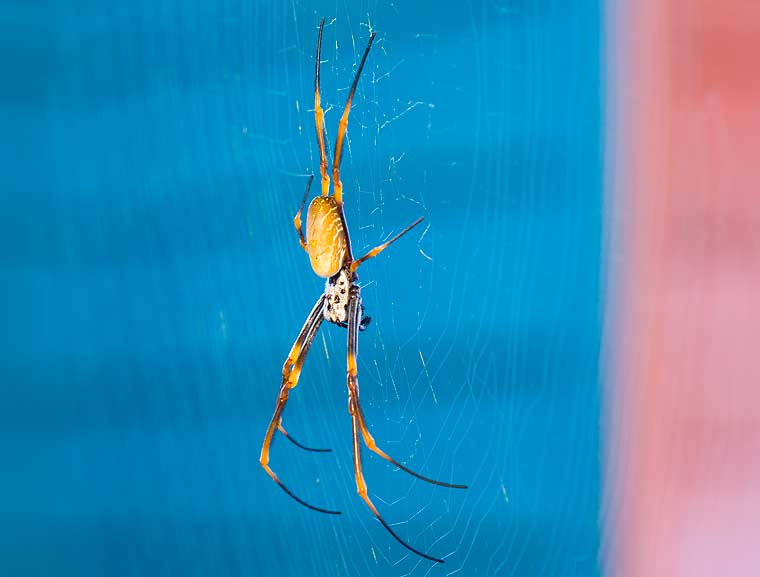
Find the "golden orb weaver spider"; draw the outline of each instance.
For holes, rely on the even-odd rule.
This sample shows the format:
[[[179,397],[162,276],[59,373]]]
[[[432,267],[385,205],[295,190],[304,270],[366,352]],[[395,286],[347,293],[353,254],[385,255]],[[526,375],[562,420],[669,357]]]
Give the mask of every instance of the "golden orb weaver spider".
[[[319,512],[336,515],[341,512],[316,507],[305,502],[284,485],[269,466],[269,450],[276,429],[297,446],[308,451],[329,452],[331,449],[316,449],[305,447],[288,434],[282,425],[282,414],[291,389],[296,386],[309,349],[322,322],[326,320],[348,329],[347,358],[347,379],[353,434],[354,471],[358,493],[386,530],[402,545],[410,551],[429,560],[440,563],[444,561],[421,552],[402,540],[382,517],[369,497],[362,470],[360,434],[367,448],[409,474],[426,482],[450,488],[466,489],[466,486],[437,481],[418,474],[395,460],[378,447],[368,428],[360,405],[357,370],[358,333],[369,325],[370,317],[362,317],[363,310],[356,271],[360,264],[378,254],[422,221],[422,216],[398,234],[357,259],[353,258],[343,207],[342,188],[339,170],[345,133],[352,101],[360,76],[375,36],[372,32],[352,84],[340,122],[336,140],[332,171],[334,193],[329,195],[330,179],[327,172],[327,162],[324,132],[324,113],[320,103],[320,57],[324,18],[319,27],[316,54],[315,87],[315,118],[320,157],[322,195],[313,199],[307,210],[307,239],[303,234],[301,216],[314,175],[309,178],[304,196],[294,221],[300,244],[308,254],[313,271],[319,276],[327,279],[325,291],[319,298],[307,318],[283,366],[281,385],[273,416],[266,431],[259,462],[270,477],[291,497],[306,507]]]

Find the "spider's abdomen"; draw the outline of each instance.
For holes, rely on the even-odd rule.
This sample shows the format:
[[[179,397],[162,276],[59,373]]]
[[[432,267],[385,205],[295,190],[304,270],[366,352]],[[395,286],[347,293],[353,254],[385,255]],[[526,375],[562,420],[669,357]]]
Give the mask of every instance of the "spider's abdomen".
[[[344,263],[347,252],[347,242],[345,229],[341,215],[340,208],[334,198],[325,196],[318,196],[310,203],[307,214],[306,231],[308,251],[311,265],[314,272],[320,277],[328,278],[336,274]]]

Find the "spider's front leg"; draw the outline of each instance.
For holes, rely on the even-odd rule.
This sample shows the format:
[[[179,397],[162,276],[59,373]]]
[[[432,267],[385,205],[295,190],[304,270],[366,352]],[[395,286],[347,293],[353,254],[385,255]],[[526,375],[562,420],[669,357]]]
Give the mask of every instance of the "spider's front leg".
[[[305,448],[287,434],[281,424],[282,415],[291,389],[296,386],[305,360],[316,333],[323,320],[323,314],[324,294],[318,300],[308,317],[285,362],[282,373],[282,381],[276,404],[274,413],[267,428],[260,456],[260,464],[271,478],[290,496],[303,505],[311,509],[328,514],[340,514],[340,512],[316,507],[307,503],[298,497],[284,485],[276,474],[269,466],[269,451],[275,432],[277,428],[290,440],[300,447]]]
[[[303,365],[312,342],[323,320],[322,307],[325,298],[323,294],[313,308],[293,346],[283,366],[282,373],[282,386],[291,389],[297,385]],[[282,424],[281,415],[277,423],[277,430],[290,441],[301,449],[312,452],[331,452],[330,448],[316,448],[308,447],[300,443],[285,430]]]
[[[358,493],[375,516],[390,534],[402,545],[410,551],[422,557],[435,562],[441,563],[445,561],[426,554],[414,548],[399,537],[382,517],[368,494],[368,488],[363,475],[361,457],[360,429],[367,445],[372,450],[391,460],[388,456],[378,450],[372,439],[372,444],[367,443],[367,432],[360,406],[359,395],[357,362],[358,348],[358,335],[361,322],[361,299],[358,286],[354,285],[350,289],[350,297],[348,311],[347,379],[349,398],[349,410],[352,420],[354,463],[355,477]]]

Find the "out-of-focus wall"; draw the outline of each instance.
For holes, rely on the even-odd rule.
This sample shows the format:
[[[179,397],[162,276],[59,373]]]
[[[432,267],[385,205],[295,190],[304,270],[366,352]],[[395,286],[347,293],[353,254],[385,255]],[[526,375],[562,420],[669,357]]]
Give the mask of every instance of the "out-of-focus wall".
[[[610,3],[607,52],[609,113],[608,160],[611,305],[607,332],[609,357],[607,418],[605,526],[611,538],[605,557],[607,575],[658,577],[715,575],[760,576],[760,3],[753,0],[642,0],[628,3]]]

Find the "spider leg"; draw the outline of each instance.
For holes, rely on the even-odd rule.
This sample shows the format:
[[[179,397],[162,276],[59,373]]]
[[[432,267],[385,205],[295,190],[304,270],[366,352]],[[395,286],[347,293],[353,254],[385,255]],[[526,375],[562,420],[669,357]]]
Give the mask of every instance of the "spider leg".
[[[315,117],[317,137],[320,154],[320,167],[322,190],[322,195],[327,196],[329,192],[330,179],[327,172],[327,160],[324,133],[324,112],[321,106],[320,83],[320,68],[321,48],[323,29],[325,20],[323,17],[320,22],[316,54],[315,77]]]
[[[298,447],[304,450],[311,452],[330,452],[333,450],[329,448],[314,448],[308,447],[300,443],[287,432],[282,425],[282,420],[281,418],[277,426],[277,430],[284,436],[292,443]]]
[[[356,359],[358,352],[358,333],[361,320],[361,305],[358,293],[353,293],[350,301],[348,317],[349,326],[348,331],[347,375],[349,395],[349,411],[352,421],[354,463],[355,478],[357,487],[357,492],[387,531],[402,545],[410,551],[433,562],[444,563],[444,560],[430,556],[414,548],[399,537],[382,517],[368,495],[368,489],[363,475],[361,457],[361,447],[359,433],[362,418],[359,406],[358,372]]]
[[[451,488],[462,489],[467,489],[468,486],[460,484],[454,484],[435,480],[424,476],[412,470],[398,462],[383,451],[377,446],[375,441],[368,429],[363,412],[360,406],[357,395],[356,406],[357,417],[363,439],[366,446],[372,451],[395,466],[416,478],[435,485]]]
[[[286,383],[281,388],[279,393],[274,415],[270,423],[266,433],[260,459],[260,463],[270,477],[279,485],[282,490],[299,503],[308,508],[323,513],[336,515],[341,514],[339,511],[328,510],[311,505],[297,496],[289,489],[285,486],[276,474],[268,465],[269,459],[269,450],[274,432],[288,397],[289,389]]]
[[[317,331],[323,320],[323,310],[324,294],[317,302],[309,315],[284,364],[282,372],[283,378],[283,384],[288,383],[289,388],[293,388],[297,385],[304,362]],[[282,424],[282,418],[280,418],[277,428],[288,440],[303,450],[314,452],[331,452],[330,448],[310,448],[300,443],[285,430]]]
[[[294,225],[298,234],[301,247],[308,253],[308,250],[302,228],[302,224],[301,217],[302,213],[314,176],[310,175],[307,183],[306,190],[298,211],[293,219]]]
[[[353,261],[350,266],[352,272],[356,271],[363,262],[376,256],[416,226],[423,221],[424,217],[420,217],[410,225],[392,238],[371,250],[360,258]]]
[[[282,414],[289,396],[290,389],[296,386],[305,359],[314,337],[323,319],[322,310],[325,295],[322,295],[313,308],[292,348],[283,368],[283,377],[273,416],[268,426],[263,443],[260,458],[260,464],[271,478],[291,497],[306,507],[322,513],[337,515],[341,512],[321,508],[311,505],[300,498],[287,488],[269,466],[269,452],[274,433],[281,421]]]
[[[323,293],[313,307],[306,320],[283,365],[282,374],[282,384],[288,386],[288,388],[294,388],[297,384],[303,364],[314,337],[319,327],[324,319],[323,314],[323,309],[325,297]]]
[[[365,417],[361,408],[358,389],[358,382],[355,377],[353,380],[353,401],[354,405],[352,414],[356,418],[362,437],[367,448],[392,464],[416,478],[435,485],[451,488],[462,489],[467,489],[467,485],[449,483],[436,480],[426,477],[412,470],[394,459],[378,447],[367,426]],[[355,359],[353,363],[349,359],[349,391],[352,392],[352,381],[350,375],[352,371],[356,372]],[[359,306],[355,315],[358,320],[361,315],[361,307]],[[349,324],[352,320],[352,312],[349,308]],[[355,300],[360,301],[358,294]],[[357,342],[355,350],[359,347]]]
[[[340,179],[340,165],[342,154],[344,136],[347,129],[349,115],[354,94],[356,90],[361,73],[376,34],[372,32],[358,68],[350,90],[345,108],[339,123],[339,125],[334,152],[333,165],[332,172],[335,191],[334,196],[339,205],[342,203],[342,183]]]

